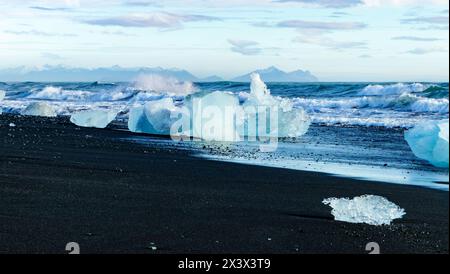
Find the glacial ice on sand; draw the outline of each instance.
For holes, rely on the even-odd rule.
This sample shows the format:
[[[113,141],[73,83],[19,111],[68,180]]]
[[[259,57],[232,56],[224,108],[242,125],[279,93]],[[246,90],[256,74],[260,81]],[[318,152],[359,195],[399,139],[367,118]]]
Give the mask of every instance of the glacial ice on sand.
[[[363,195],[352,199],[346,198],[332,198],[324,199],[322,203],[331,207],[332,209],[331,213],[337,221],[342,221],[352,223],[364,223],[377,226],[382,225],[390,225],[393,220],[401,218],[406,214],[404,210],[395,204],[380,196],[372,195]]]
[[[240,110],[239,100],[237,96],[223,92],[216,91],[206,95],[192,99],[191,109],[193,113],[192,117],[193,129],[193,135],[194,137],[209,141],[239,141],[240,139],[235,122],[236,115]]]
[[[130,131],[134,132],[154,134],[163,135],[169,135],[171,126],[175,121],[175,114],[181,109],[174,105],[173,99],[169,98],[164,98],[159,100],[147,102],[144,106],[137,106],[130,109],[128,123],[128,127]]]
[[[310,118],[302,108],[295,108],[293,103],[290,99],[273,97],[270,93],[270,91],[257,73],[253,73],[251,76],[251,87],[250,94],[247,100],[244,104],[244,106],[261,106],[276,107],[278,110],[278,124],[276,127],[278,137],[297,137],[305,134],[310,126],[311,122]],[[271,129],[275,127],[270,126]]]
[[[449,168],[449,120],[441,120],[439,121],[433,121],[423,122],[417,125],[413,128],[405,132],[405,139],[408,143],[413,153],[419,158],[426,160],[436,167]]]
[[[295,108],[290,100],[273,97],[267,87],[258,74],[252,74],[251,91],[242,106],[237,95],[221,91],[217,91],[207,94],[201,92],[190,95],[185,98],[183,107],[176,106],[171,98],[166,98],[155,101],[151,101],[142,106],[135,106],[130,110],[128,125],[130,131],[166,135],[170,134],[171,127],[179,118],[181,114],[186,114],[186,109],[189,113],[189,118],[193,128],[188,131],[183,134],[209,141],[239,141],[241,136],[261,136],[260,131],[252,135],[248,126],[250,120],[258,123],[253,128],[263,128],[261,123],[266,123],[269,118],[265,119],[257,116],[256,112],[249,111],[249,109],[258,110],[257,107],[273,108],[277,110],[277,123],[267,125],[269,137],[274,137],[273,131],[277,132],[275,137],[297,137],[306,133],[310,124],[310,119],[302,108]]]
[[[57,115],[54,108],[50,105],[48,103],[42,102],[34,102],[30,104],[20,113],[23,115],[35,116],[50,117],[56,117]]]
[[[104,128],[116,118],[118,112],[113,110],[85,110],[72,114],[70,120],[73,123],[78,126],[85,127]]]

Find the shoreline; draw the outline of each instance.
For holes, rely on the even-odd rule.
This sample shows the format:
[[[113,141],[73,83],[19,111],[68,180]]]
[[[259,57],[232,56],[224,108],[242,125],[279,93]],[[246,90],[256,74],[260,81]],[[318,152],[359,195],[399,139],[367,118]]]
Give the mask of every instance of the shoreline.
[[[154,144],[144,145],[123,141],[123,138],[146,135],[105,129],[79,128],[63,118],[49,118],[0,115],[0,198],[0,253],[65,253],[65,243],[73,241],[78,242],[83,253],[336,253],[366,253],[365,244],[374,241],[380,243],[381,253],[448,253],[448,192],[409,186],[360,181],[313,172],[244,165],[207,160],[191,156],[188,152],[175,148],[164,148]],[[406,215],[389,226],[380,227],[334,221],[329,208],[321,203],[323,199],[331,197],[352,197],[365,194],[381,195],[405,209]],[[16,127],[8,126],[12,121]]]

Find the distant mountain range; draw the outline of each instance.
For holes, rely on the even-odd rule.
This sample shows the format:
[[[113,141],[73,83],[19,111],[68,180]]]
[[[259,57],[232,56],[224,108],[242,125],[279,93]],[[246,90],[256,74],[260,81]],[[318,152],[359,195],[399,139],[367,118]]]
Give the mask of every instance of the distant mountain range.
[[[122,82],[133,81],[138,75],[145,74],[157,74],[162,76],[175,78],[181,81],[202,82],[211,82],[226,81],[218,76],[212,76],[205,78],[198,78],[186,70],[176,69],[166,69],[158,67],[154,68],[124,68],[116,66],[105,68],[88,69],[84,68],[71,68],[63,66],[51,66],[47,65],[41,68],[32,68],[20,67],[8,69],[0,69],[0,81],[9,81],[56,82],[93,82],[97,81],[108,82]],[[285,72],[275,67],[270,67],[266,69],[253,71],[260,74],[263,80],[267,82],[314,82],[319,80],[308,71],[299,70],[291,72]],[[232,79],[230,81],[245,82],[249,82],[251,73],[246,74]]]
[[[313,75],[308,71],[297,70],[292,72],[286,72],[279,69],[273,66],[266,69],[261,70],[257,70],[241,76],[232,79],[231,81],[240,82],[250,82],[250,75],[253,73],[258,73],[264,81],[269,82],[319,82],[318,78]]]

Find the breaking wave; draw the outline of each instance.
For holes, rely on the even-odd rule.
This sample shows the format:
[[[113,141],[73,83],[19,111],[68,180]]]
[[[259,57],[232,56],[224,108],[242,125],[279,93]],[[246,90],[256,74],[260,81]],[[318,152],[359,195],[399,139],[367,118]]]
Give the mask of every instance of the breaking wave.
[[[314,123],[372,126],[397,127],[409,127],[422,120],[433,120],[448,119],[449,111],[448,83],[341,83],[272,83],[268,85],[272,96],[297,108],[303,108],[310,116]],[[187,95],[198,92],[207,92],[222,91],[236,94],[241,104],[249,100],[250,94],[248,84],[231,82],[195,83],[179,81],[173,78],[156,75],[141,75],[131,83],[104,83],[100,82],[86,83],[35,83],[31,82],[13,83],[0,83],[0,90],[4,90],[6,94],[4,99],[0,104],[4,112],[19,113],[30,104],[37,101],[46,101],[55,107],[57,114],[66,115],[78,110],[98,108],[107,109],[126,110],[134,106],[171,97],[176,105],[182,105]]]

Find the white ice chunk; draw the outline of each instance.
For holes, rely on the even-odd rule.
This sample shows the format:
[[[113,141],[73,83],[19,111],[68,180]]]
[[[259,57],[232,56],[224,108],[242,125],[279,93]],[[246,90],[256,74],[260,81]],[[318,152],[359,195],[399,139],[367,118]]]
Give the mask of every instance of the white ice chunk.
[[[209,141],[239,141],[240,139],[238,129],[235,122],[236,114],[240,110],[239,99],[236,95],[223,92],[216,91],[201,97],[195,98],[192,99],[192,111],[193,115],[192,119],[193,127],[193,135],[194,137]]]
[[[143,106],[138,106],[130,109],[128,125],[131,132],[140,132],[152,134],[169,135],[172,129],[178,130],[177,123],[181,120],[183,135],[198,138],[209,141],[240,141],[242,136],[255,137],[297,137],[305,134],[310,124],[310,119],[302,108],[293,108],[293,103],[289,100],[271,96],[267,87],[258,74],[252,74],[251,91],[244,104],[240,106],[240,97],[234,94],[220,91],[209,93],[202,92],[190,95],[184,99],[184,106],[176,106],[171,98],[167,98],[148,102]]]
[[[330,198],[323,200],[322,204],[329,205],[332,209],[331,213],[335,218],[335,220],[353,223],[364,223],[372,225],[390,225],[393,220],[401,218],[406,214],[404,210],[395,204],[380,196],[370,195],[363,195],[352,199],[346,198]]]
[[[171,117],[172,113],[177,113],[178,109],[174,104],[172,98],[165,98],[155,101],[151,101],[145,104],[144,108],[144,112],[147,119],[153,127],[154,131],[153,133],[157,134],[166,135],[170,134],[170,128],[173,123],[177,120]]]
[[[130,109],[129,114],[128,123],[128,127],[131,132],[144,133],[152,133],[154,130],[152,126],[147,119],[147,118],[144,112],[144,107],[142,106],[137,106]]]
[[[293,102],[290,99],[273,97],[266,85],[261,79],[259,74],[253,73],[251,76],[251,91],[244,105],[244,108],[250,106],[265,106],[278,109],[278,124],[276,125],[271,124],[270,127],[271,131],[276,130],[278,137],[298,137],[304,135],[307,131],[311,123],[311,120],[303,108],[294,108]]]
[[[417,125],[413,128],[405,132],[405,139],[408,143],[413,153],[419,158],[426,160],[435,166],[439,167],[448,168],[449,166],[449,120],[442,120],[440,121],[433,121],[423,122]]]
[[[47,103],[43,102],[34,102],[30,104],[20,113],[23,115],[37,116],[48,117],[56,117],[57,115],[54,108],[52,106]]]
[[[76,125],[84,127],[104,128],[116,118],[118,112],[113,110],[86,110],[75,113],[71,115],[70,121]]]
[[[134,132],[154,134],[163,135],[170,135],[170,128],[175,121],[174,116],[179,110],[179,108],[175,106],[171,98],[164,98],[159,100],[147,102],[144,106],[138,106],[131,109],[129,113],[128,127],[130,131]]]

